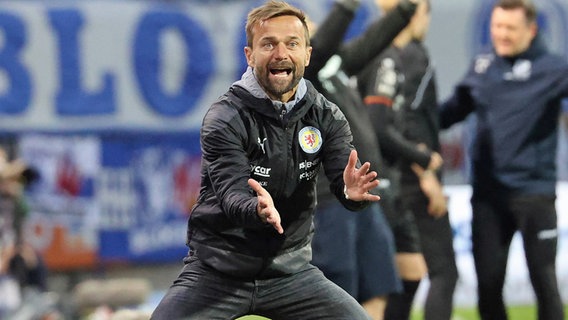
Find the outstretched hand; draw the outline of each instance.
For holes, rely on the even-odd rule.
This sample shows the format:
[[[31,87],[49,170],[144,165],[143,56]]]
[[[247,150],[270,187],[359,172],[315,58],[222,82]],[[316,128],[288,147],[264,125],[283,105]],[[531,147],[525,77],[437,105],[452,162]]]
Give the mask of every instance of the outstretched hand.
[[[267,190],[260,185],[257,181],[253,179],[249,179],[248,183],[257,194],[258,199],[257,212],[258,215],[262,221],[271,224],[276,230],[279,234],[283,234],[284,231],[281,225],[281,218],[279,213],[275,207],[271,196]]]
[[[343,177],[346,189],[345,188],[346,197],[351,200],[358,201],[377,201],[381,198],[368,192],[379,185],[379,181],[376,180],[377,174],[375,171],[370,171],[370,162],[365,162],[358,170],[356,167],[358,157],[356,151],[352,150],[346,167],[343,174]]]

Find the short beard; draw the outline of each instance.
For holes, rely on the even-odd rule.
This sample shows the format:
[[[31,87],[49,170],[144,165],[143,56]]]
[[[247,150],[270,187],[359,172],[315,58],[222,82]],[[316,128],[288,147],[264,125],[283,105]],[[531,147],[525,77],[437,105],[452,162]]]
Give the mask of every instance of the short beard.
[[[283,95],[293,90],[299,83],[303,76],[303,72],[295,72],[299,69],[293,68],[291,72],[293,77],[291,81],[285,86],[275,85],[268,80],[269,74],[271,72],[266,69],[262,68],[255,68],[255,76],[257,80],[261,86],[266,92],[270,97],[275,98],[279,100],[283,97]],[[265,73],[264,76],[258,73]]]

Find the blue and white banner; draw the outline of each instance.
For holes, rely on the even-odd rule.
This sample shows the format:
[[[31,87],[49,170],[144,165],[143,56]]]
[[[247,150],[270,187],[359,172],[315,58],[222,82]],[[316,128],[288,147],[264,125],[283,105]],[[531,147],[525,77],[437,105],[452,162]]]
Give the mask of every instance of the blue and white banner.
[[[238,78],[246,68],[243,49],[246,44],[244,26],[248,11],[263,1],[181,1],[177,2],[143,1],[63,1],[2,1],[0,5],[0,32],[2,39],[0,56],[0,131],[19,132],[30,130],[97,130],[120,129],[185,130],[198,128],[206,108]],[[331,0],[298,2],[299,6],[310,12],[316,22],[331,4]],[[355,26],[362,25],[371,15],[372,5],[365,5]]]
[[[151,135],[133,136],[126,140],[121,137],[109,138],[103,136],[101,170],[98,179],[98,203],[100,207],[99,234],[99,256],[103,261],[116,260],[156,262],[178,260],[186,254],[188,249],[185,245],[187,224],[190,210],[197,198],[199,192],[201,163],[199,144],[189,143],[198,139],[196,134],[157,134]]]
[[[98,135],[24,134],[19,139],[19,152],[22,159],[38,172],[38,179],[26,193],[31,211],[27,224],[27,239],[44,254],[47,264],[54,269],[64,269],[93,266],[99,262],[120,261],[135,261],[158,262],[179,260],[186,253],[185,238],[189,210],[197,199],[200,183],[200,152],[197,133],[139,133]]]
[[[247,9],[242,5],[227,5],[211,7],[199,3],[172,5],[141,1],[3,1],[0,10],[0,29],[3,34],[4,44],[0,53],[0,67],[5,73],[3,93],[0,97],[0,130],[32,130],[151,129],[181,130],[198,127],[203,113],[208,104],[220,94],[234,78],[236,41],[242,29],[239,24]],[[215,15],[231,17],[227,19],[216,19]],[[213,35],[220,31],[221,36]]]
[[[20,156],[30,167],[37,171],[37,180],[32,183],[26,194],[26,198],[30,211],[26,222],[27,230],[25,239],[42,253],[49,267],[56,269],[63,269],[93,266],[97,259],[98,249],[98,221],[101,211],[98,203],[96,186],[101,166],[101,143],[99,138],[95,136],[54,136],[29,134],[22,136],[18,142]]]

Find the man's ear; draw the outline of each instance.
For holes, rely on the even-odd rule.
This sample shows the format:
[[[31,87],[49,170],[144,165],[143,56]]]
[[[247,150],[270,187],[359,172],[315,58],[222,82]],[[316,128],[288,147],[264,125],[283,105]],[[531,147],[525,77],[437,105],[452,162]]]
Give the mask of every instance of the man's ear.
[[[536,37],[536,36],[538,32],[538,27],[537,23],[532,23],[531,26],[531,31],[533,38]]]
[[[309,66],[310,60],[311,58],[312,48],[310,45],[307,49],[305,64],[305,66]]]
[[[248,66],[254,67],[254,58],[252,54],[252,50],[250,47],[246,46],[244,48],[244,52],[247,62]]]

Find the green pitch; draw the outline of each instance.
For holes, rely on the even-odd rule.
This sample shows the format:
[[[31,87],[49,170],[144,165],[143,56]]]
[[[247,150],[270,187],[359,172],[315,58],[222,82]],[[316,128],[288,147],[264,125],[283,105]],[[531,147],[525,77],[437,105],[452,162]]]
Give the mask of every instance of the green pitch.
[[[510,306],[508,310],[509,319],[522,320],[535,320],[537,319],[535,306]],[[476,308],[456,308],[453,315],[452,320],[479,320]],[[236,320],[269,320],[263,317],[257,316],[245,316]],[[423,318],[421,312],[417,311],[418,312],[413,312],[411,319],[414,320],[422,320]],[[565,306],[565,313],[568,317],[568,306]]]

